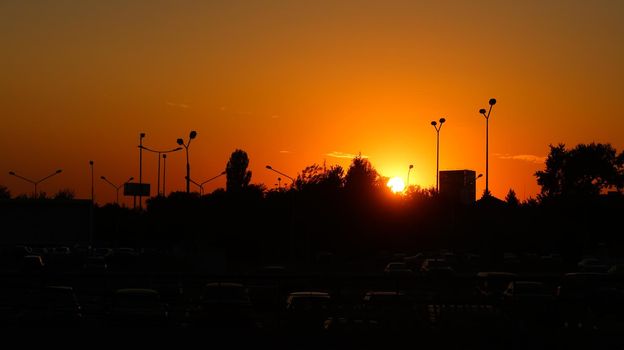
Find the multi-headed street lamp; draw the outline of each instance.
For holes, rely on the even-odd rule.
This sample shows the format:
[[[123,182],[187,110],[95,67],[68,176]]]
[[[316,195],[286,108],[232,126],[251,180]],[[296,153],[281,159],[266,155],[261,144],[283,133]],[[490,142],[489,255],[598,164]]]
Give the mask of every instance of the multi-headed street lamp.
[[[58,169],[53,173],[37,181],[32,180],[22,176],[18,174],[13,171],[9,171],[9,175],[11,175],[18,178],[30,183],[34,185],[34,198],[37,198],[37,188],[38,184],[50,178],[51,177],[56,175],[62,172],[62,169]]]
[[[434,128],[436,131],[436,137],[437,141],[436,146],[436,192],[439,192],[439,137],[440,131],[442,127],[446,120],[445,118],[440,118],[439,121],[439,126],[437,121],[432,121],[431,124]]]
[[[217,179],[217,178],[226,174],[226,171],[224,171],[219,174],[211,178],[206,180],[201,183],[198,183],[191,179],[186,179],[188,180],[200,188],[200,196],[203,196],[203,185],[213,180]]]
[[[122,186],[131,181],[135,178],[131,177],[127,180],[127,181],[120,185],[116,185],[110,181],[104,176],[99,177],[116,189],[116,202],[118,206],[119,204],[119,190]]]
[[[496,103],[496,99],[492,98],[489,101],[489,108],[486,115],[486,109],[480,109],[479,112],[481,114],[485,117],[486,121],[486,165],[485,186],[485,194],[489,194],[489,158],[488,154],[489,140],[489,119],[492,108]]]
[[[196,138],[197,134],[198,133],[194,130],[190,132],[188,141],[185,145],[183,138],[178,138],[177,140],[177,144],[184,147],[186,151],[186,192],[190,194],[190,186],[191,178],[190,174],[189,151],[189,147],[192,140]]]

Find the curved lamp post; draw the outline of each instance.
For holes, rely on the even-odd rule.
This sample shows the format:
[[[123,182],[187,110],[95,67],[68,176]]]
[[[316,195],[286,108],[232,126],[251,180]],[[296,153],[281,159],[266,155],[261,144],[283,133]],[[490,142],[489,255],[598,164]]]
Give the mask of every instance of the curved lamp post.
[[[479,112],[481,114],[485,117],[486,121],[486,162],[485,189],[484,193],[489,194],[489,158],[488,154],[489,140],[489,119],[492,108],[496,103],[496,99],[492,98],[488,101],[489,105],[489,108],[486,115],[486,109],[480,109]]]
[[[271,166],[270,165],[266,165],[266,169],[273,171],[291,180],[293,188],[294,188],[295,183],[295,179],[292,177],[286,174],[275,169]]]
[[[115,185],[104,176],[99,177],[116,189],[116,202],[118,206],[119,204],[119,190],[122,186],[131,181],[135,178],[131,177],[127,180],[127,181],[120,185]]]
[[[160,170],[161,158],[161,153],[165,159],[164,155],[168,153],[176,152],[182,150],[182,147],[178,147],[173,149],[167,150],[157,150],[153,149],[140,145],[139,147],[144,150],[154,153],[158,153],[158,164],[157,168],[158,173],[157,180],[157,194],[159,197],[161,193],[160,190],[160,176],[161,172]]]
[[[296,205],[296,191],[292,191],[291,216],[290,242],[290,259],[293,264],[296,259],[296,252],[295,231],[295,227],[296,213],[295,209]],[[292,182],[291,188],[294,188],[295,182],[294,178],[286,174],[275,169],[271,165],[266,165],[266,169],[270,170],[279,174],[291,180]],[[310,247],[309,243],[305,246]]]
[[[194,130],[190,132],[188,141],[185,145],[183,138],[178,138],[177,140],[177,144],[184,147],[186,151],[186,185],[186,192],[190,194],[190,185],[191,179],[190,174],[189,151],[189,147],[192,140],[196,138],[197,134],[198,133]]]
[[[436,192],[439,192],[439,137],[440,131],[442,127],[446,120],[445,118],[440,118],[439,121],[439,126],[437,121],[432,121],[431,124],[434,128],[436,131],[436,137],[437,141],[436,145]]]
[[[37,181],[32,180],[22,176],[18,174],[13,171],[9,171],[9,175],[11,175],[18,178],[30,183],[34,185],[34,198],[37,198],[37,188],[38,184],[50,178],[51,177],[56,175],[62,172],[62,169],[58,169],[53,173]]]

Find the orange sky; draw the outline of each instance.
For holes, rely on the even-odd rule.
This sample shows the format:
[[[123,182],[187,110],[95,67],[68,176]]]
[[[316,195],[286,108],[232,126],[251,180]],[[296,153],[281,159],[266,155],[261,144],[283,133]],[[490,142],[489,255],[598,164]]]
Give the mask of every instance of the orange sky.
[[[406,176],[409,163],[414,165],[409,181],[425,187],[435,185],[435,132],[429,122],[444,116],[448,119],[441,132],[440,168],[445,169],[473,169],[482,174],[485,170],[485,120],[478,113],[492,96],[498,99],[490,121],[490,190],[501,198],[512,187],[522,199],[539,192],[533,173],[544,166],[539,160],[547,154],[549,143],[611,142],[618,150],[624,150],[624,64],[624,1],[281,1],[0,1],[0,116],[0,182],[16,194],[31,191],[32,186],[8,175],[9,169],[36,180],[62,167],[63,173],[40,184],[40,190],[53,193],[62,188],[73,188],[79,198],[90,196],[89,159],[95,160],[96,198],[99,203],[114,200],[114,189],[98,178],[103,174],[116,183],[138,174],[138,133],[146,132],[145,146],[157,148],[176,148],[175,140],[194,129],[199,133],[191,148],[192,178],[202,181],[220,173],[235,147],[248,151],[254,182],[274,186],[277,175],[263,168],[267,164],[292,176],[311,163],[348,164],[349,160],[334,155],[363,153],[384,176]],[[171,155],[167,164],[167,191],[184,189],[184,154]],[[144,153],[143,182],[156,183],[156,155]],[[205,187],[207,192],[226,183],[221,177]],[[477,181],[480,194],[485,181]]]

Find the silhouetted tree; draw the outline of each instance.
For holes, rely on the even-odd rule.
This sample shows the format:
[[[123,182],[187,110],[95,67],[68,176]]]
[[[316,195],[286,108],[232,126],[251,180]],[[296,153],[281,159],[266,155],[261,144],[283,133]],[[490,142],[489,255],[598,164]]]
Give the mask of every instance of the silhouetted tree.
[[[359,155],[353,159],[345,177],[345,188],[350,191],[363,192],[368,192],[378,185],[379,176],[378,172],[374,168],[368,159],[364,158],[360,155]]]
[[[4,186],[0,185],[0,199],[9,199],[11,198],[11,194],[8,188]]]
[[[62,189],[57,192],[54,196],[53,198],[57,200],[70,200],[75,198],[75,194],[74,191],[68,188],[64,189]]]
[[[601,191],[611,188],[616,188],[620,191],[624,185],[624,154],[617,155],[616,151],[610,144],[592,143],[590,144],[580,144],[570,150],[566,150],[565,145],[561,144],[554,146],[550,145],[550,152],[546,161],[546,169],[535,173],[538,183],[541,187],[540,199],[567,196],[597,196]]]
[[[249,159],[247,153],[237,148],[231,155],[226,167],[226,175],[227,179],[226,186],[226,191],[231,193],[235,192],[239,192],[248,186],[252,175],[251,171],[246,170],[249,164]]]
[[[505,200],[510,207],[518,207],[520,203],[518,199],[514,190],[512,189],[511,188],[505,198]]]
[[[482,195],[482,199],[492,197],[492,195],[490,191],[488,190],[490,189],[485,189]]]
[[[312,164],[314,165],[307,166],[297,177],[295,182],[296,188],[302,190],[321,187],[329,189],[337,189],[343,186],[344,180],[344,169],[339,165],[335,165],[327,169],[317,164]]]

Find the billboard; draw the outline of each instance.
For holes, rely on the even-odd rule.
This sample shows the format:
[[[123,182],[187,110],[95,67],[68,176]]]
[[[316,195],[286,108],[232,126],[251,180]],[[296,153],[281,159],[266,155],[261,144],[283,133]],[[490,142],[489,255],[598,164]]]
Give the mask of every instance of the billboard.
[[[142,183],[125,183],[124,186],[124,195],[127,196],[142,196],[149,197],[150,193],[150,184]]]
[[[460,203],[467,205],[475,202],[476,198],[476,179],[477,179],[475,171],[471,170],[451,170],[447,171],[439,171],[440,183],[440,195],[450,201]]]

